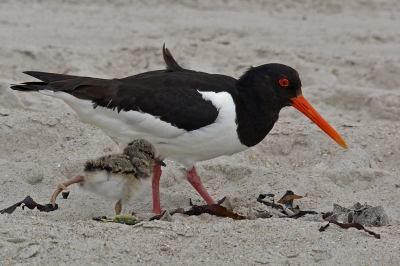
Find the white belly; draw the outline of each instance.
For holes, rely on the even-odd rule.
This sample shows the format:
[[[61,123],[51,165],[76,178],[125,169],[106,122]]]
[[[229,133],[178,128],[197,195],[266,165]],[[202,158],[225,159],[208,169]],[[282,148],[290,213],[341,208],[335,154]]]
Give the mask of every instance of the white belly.
[[[124,192],[124,188],[127,184],[128,180],[126,179],[120,178],[117,176],[113,176],[111,179],[109,175],[106,171],[96,172],[98,171],[85,175],[85,181],[82,186],[84,189],[96,194],[98,194],[110,199],[117,201],[121,199],[125,196],[123,192]]]
[[[91,100],[80,100],[69,94],[64,92],[55,92],[46,90],[41,92],[51,96],[63,99],[78,115],[84,122],[95,125],[103,130],[107,135],[121,140],[125,142],[129,142],[135,139],[144,139],[152,143],[162,158],[167,158],[182,163],[186,168],[190,168],[198,161],[202,161],[225,155],[231,155],[249,148],[240,143],[236,132],[237,128],[235,121],[236,117],[235,106],[232,98],[229,93],[225,92],[216,93],[214,92],[200,92],[205,100],[210,100],[219,111],[219,115],[214,123],[210,125],[197,130],[189,131],[177,128],[148,114],[135,111],[121,112],[102,107],[93,108]]]
[[[150,182],[151,178],[143,179],[137,179],[134,177],[127,178],[127,175],[111,173],[104,171],[96,171],[92,172],[85,172],[85,182],[81,185],[84,189],[96,194],[103,196],[107,198],[115,201],[122,200],[123,203],[127,203],[133,197],[137,196],[141,194],[143,189],[150,187]]]

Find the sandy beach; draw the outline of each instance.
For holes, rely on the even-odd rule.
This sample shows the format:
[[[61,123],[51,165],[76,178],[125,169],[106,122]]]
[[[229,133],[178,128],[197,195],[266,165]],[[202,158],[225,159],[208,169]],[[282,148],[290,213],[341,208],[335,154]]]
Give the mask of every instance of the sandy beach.
[[[225,197],[234,212],[245,215],[251,210],[269,210],[256,200],[260,193],[274,193],[278,199],[288,190],[307,197],[295,201],[302,209],[321,213],[331,211],[334,203],[348,208],[356,203],[383,207],[390,221],[388,226],[366,228],[381,235],[381,240],[353,228],[348,231],[332,224],[324,233],[317,230],[327,223],[320,215],[306,215],[298,219],[272,218],[241,221],[204,214],[195,217],[176,213],[169,220],[151,221],[151,190],[150,186],[126,208],[144,222],[135,226],[94,221],[93,216],[114,216],[114,202],[72,186],[68,199],[58,198],[59,210],[48,213],[18,208],[11,214],[0,214],[0,265],[324,265],[398,265],[400,258],[400,19],[400,3],[388,0],[314,1],[174,1],[10,1],[0,2],[0,209],[4,209],[30,195],[38,203],[47,204],[58,183],[65,181],[82,171],[85,160],[121,151],[125,145],[109,137],[101,130],[80,120],[71,108],[62,101],[39,93],[23,93],[11,90],[9,85],[35,80],[21,72],[31,70],[104,78],[118,78],[166,67],[161,53],[164,42],[182,67],[199,71],[229,75],[238,78],[250,67],[274,62],[288,65],[299,71],[304,96],[347,142],[349,150],[342,149],[314,124],[292,107],[284,108],[272,131],[259,145],[240,153],[198,163],[197,169],[206,188],[216,200]],[[162,209],[190,208],[189,199],[200,206],[205,203],[186,179],[185,169],[176,162],[167,160],[160,183]]]

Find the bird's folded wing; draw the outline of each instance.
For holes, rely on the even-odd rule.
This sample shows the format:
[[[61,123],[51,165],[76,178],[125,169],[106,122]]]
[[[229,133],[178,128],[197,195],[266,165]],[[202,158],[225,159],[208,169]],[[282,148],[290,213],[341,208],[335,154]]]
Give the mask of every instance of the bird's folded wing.
[[[103,79],[30,71],[25,73],[39,79],[44,82],[29,82],[19,85],[13,85],[12,88],[16,90],[41,90],[62,91],[70,94],[79,99],[92,101],[94,109],[99,106],[122,112],[133,111],[149,114],[178,128],[190,131],[198,129],[213,123],[218,115],[218,110],[209,100],[205,100],[200,92],[207,91],[219,92],[224,91],[234,91],[236,80],[230,77],[221,75],[215,75],[187,70],[171,72],[160,70],[145,73],[121,79]]]

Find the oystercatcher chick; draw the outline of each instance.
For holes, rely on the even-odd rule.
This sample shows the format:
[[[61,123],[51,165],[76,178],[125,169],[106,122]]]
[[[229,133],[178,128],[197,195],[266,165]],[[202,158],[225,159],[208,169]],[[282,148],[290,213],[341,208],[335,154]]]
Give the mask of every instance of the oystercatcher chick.
[[[78,175],[68,181],[59,184],[50,201],[54,207],[56,198],[61,191],[66,189],[71,184],[79,183],[82,188],[95,193],[117,201],[115,208],[116,215],[121,214],[122,206],[130,201],[135,194],[139,193],[146,181],[150,181],[153,163],[162,166],[166,165],[155,157],[155,150],[152,144],[142,139],[138,139],[133,141],[126,146],[122,154],[114,154],[101,157],[97,159],[87,161],[84,170],[84,175]]]
[[[12,89],[22,91],[36,91],[64,100],[78,115],[83,121],[97,126],[110,136],[128,142],[134,139],[144,139],[153,144],[160,155],[160,159],[170,158],[186,166],[188,180],[208,204],[216,203],[206,190],[196,172],[195,163],[225,155],[231,155],[247,149],[261,142],[271,130],[278,119],[280,110],[287,106],[292,106],[302,112],[343,148],[347,148],[345,141],[314,109],[302,95],[300,78],[298,72],[289,66],[273,63],[250,68],[238,79],[227,76],[194,71],[182,68],[174,59],[169,51],[163,46],[163,55],[167,68],[163,70],[153,71],[118,79],[104,79],[31,71],[23,72],[42,81],[40,82],[28,82],[18,85],[11,85]],[[161,174],[161,166],[154,165],[152,182],[153,200],[153,212],[157,214],[161,213],[159,193],[159,181]]]

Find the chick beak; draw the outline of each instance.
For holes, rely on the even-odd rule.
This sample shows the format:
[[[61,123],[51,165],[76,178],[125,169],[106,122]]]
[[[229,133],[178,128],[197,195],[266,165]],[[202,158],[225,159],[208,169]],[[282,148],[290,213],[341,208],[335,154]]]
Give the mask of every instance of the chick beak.
[[[161,160],[157,158],[154,158],[154,163],[161,166],[166,166],[166,164]]]

